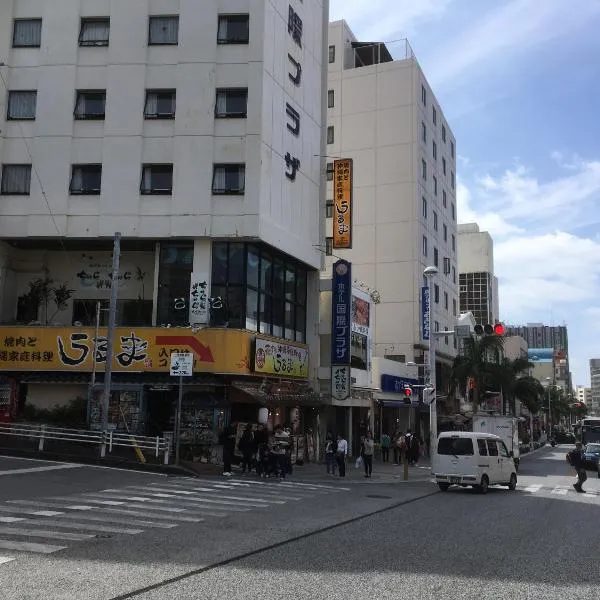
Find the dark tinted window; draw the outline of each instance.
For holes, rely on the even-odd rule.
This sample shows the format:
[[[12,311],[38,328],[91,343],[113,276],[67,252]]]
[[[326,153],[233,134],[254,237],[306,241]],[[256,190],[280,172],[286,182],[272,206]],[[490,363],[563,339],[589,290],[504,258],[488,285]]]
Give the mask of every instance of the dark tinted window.
[[[491,456],[498,456],[498,448],[495,440],[487,440],[487,443],[490,457]]]
[[[463,437],[450,438],[444,437],[446,438],[440,438],[438,442],[438,454],[443,455],[454,455],[458,456],[465,455],[474,455],[473,442],[471,438],[461,438]]]
[[[485,439],[479,439],[477,440],[479,453],[481,456],[487,456],[488,452],[487,448],[486,441]]]

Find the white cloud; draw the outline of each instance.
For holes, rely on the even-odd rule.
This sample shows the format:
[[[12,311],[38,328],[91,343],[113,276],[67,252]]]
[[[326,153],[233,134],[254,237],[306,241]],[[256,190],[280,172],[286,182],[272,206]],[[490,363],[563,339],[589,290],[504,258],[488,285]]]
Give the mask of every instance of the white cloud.
[[[413,34],[416,26],[423,22],[441,17],[453,0],[395,0],[392,4],[391,0],[330,0],[330,21],[342,19],[346,20],[354,33],[364,41],[387,41],[390,36],[406,37]]]
[[[538,1],[532,4],[531,0],[512,0],[508,2],[496,3],[496,7],[486,13],[467,30],[461,30],[447,43],[437,48],[431,64],[430,80],[436,85],[459,85],[457,79],[465,74],[472,75],[481,67],[490,68],[490,62],[512,59],[517,55],[529,52],[533,46],[553,41],[570,34],[588,23],[590,19],[600,14],[600,3],[588,0],[548,0]]]

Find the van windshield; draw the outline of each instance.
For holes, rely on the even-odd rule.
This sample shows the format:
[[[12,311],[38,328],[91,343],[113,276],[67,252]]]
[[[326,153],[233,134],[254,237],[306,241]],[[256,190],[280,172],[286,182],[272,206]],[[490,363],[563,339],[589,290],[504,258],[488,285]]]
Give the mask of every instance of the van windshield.
[[[464,438],[460,437],[452,438],[445,437],[438,440],[438,454],[443,455],[453,455],[458,456],[463,455],[474,455],[473,442],[471,438]]]

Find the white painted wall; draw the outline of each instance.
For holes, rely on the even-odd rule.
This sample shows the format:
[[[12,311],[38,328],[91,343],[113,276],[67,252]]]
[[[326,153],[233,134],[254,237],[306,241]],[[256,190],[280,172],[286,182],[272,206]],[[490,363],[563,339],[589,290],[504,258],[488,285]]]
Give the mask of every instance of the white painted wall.
[[[326,0],[289,0],[304,20],[303,49],[294,54],[302,59],[303,81],[300,90],[290,90],[287,54],[293,44],[287,31],[288,2],[283,0],[216,0],[200,3],[196,0],[52,0],[3,0],[0,4],[0,61],[9,89],[36,89],[38,93],[37,119],[29,123],[6,122],[5,92],[0,90],[0,163],[35,163],[40,181],[33,177],[30,197],[3,196],[0,206],[0,238],[65,236],[75,238],[111,237],[118,230],[126,237],[153,238],[185,237],[260,238],[316,268],[320,267],[319,210],[322,163],[321,132],[321,79]],[[213,163],[241,162],[246,164],[246,192],[244,196],[211,196]],[[228,86],[249,88],[248,119],[214,121],[215,88]],[[142,163],[174,163],[173,196],[141,196],[139,192]],[[177,109],[174,121],[143,121],[144,90],[149,88],[177,88]],[[102,195],[98,196],[69,196],[70,165],[76,163],[103,163]],[[98,122],[72,120],[76,88],[107,89],[106,120]],[[216,45],[218,13],[250,13],[250,45]],[[109,48],[79,48],[78,43],[80,16],[107,16],[112,19]],[[179,45],[147,47],[148,16],[180,14]],[[37,16],[43,19],[41,49],[11,49],[12,19]],[[302,119],[301,140],[287,140],[285,98],[291,95]],[[301,170],[295,184],[284,178],[283,150],[290,150],[301,159]]]
[[[459,273],[464,273],[487,272],[493,274],[494,270],[493,240],[488,232],[479,230],[479,226],[475,223],[463,224],[458,226],[458,265]]]

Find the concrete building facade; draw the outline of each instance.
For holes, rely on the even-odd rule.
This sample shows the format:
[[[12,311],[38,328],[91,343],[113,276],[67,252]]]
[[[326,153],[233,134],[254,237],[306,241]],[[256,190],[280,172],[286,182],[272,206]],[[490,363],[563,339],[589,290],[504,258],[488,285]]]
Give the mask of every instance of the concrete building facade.
[[[590,403],[588,403],[588,407],[589,411],[592,416],[600,416],[600,358],[590,359],[590,370],[591,392]]]
[[[48,346],[15,354],[10,346],[0,348],[0,369],[17,378],[22,371],[69,372],[67,397],[85,394],[86,383],[69,371],[76,356],[79,370],[91,370],[93,329],[82,343],[77,328],[94,327],[98,302],[102,327],[110,292],[112,239],[116,231],[122,234],[117,323],[145,344],[144,360],[133,351],[134,365],[115,363],[123,388],[135,394],[140,415],[151,402],[146,387],[169,370],[163,355],[186,344],[198,349],[198,389],[210,383],[213,406],[231,405],[231,377],[247,378],[243,397],[258,401],[253,385],[285,378],[290,396],[314,388],[318,365],[318,274],[323,262],[324,198],[320,198],[325,169],[325,101],[328,0],[265,0],[216,0],[199,9],[196,0],[64,0],[58,3],[41,0],[10,0],[0,3],[0,163],[2,168],[0,214],[0,312],[2,324],[21,328],[13,334],[2,331],[2,338],[44,340],[46,327],[62,326],[60,348],[48,338]],[[182,342],[190,330],[165,337],[154,332],[159,326],[190,327],[196,339]],[[275,340],[284,357],[262,352],[259,365],[257,340]],[[31,293],[45,283],[50,295],[41,303]],[[236,330],[235,334],[208,331],[216,327]],[[149,377],[126,375],[133,367]],[[29,393],[36,384],[36,376],[30,376]],[[239,417],[250,421],[252,410]],[[226,379],[208,378],[205,371]]]

